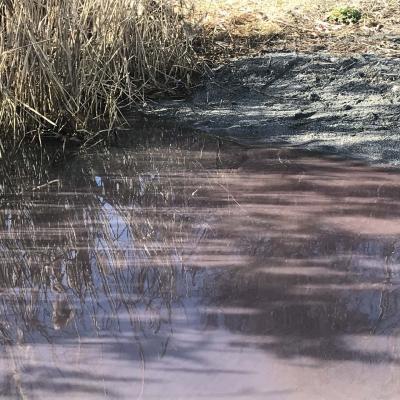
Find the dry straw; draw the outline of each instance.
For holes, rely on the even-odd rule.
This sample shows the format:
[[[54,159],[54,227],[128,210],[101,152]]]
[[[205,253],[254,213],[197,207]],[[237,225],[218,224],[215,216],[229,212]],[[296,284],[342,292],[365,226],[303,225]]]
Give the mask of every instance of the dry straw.
[[[348,0],[342,1],[330,0],[199,0],[194,3],[194,14],[203,30],[203,50],[208,57],[219,62],[227,57],[252,54],[259,56],[260,52],[281,51],[292,51],[311,52],[325,50],[335,54],[374,53],[398,57],[400,53],[398,38],[400,34],[400,0]],[[362,13],[361,22],[354,24],[336,24],[328,21],[328,15],[339,6],[353,7]]]
[[[193,66],[194,55],[182,19],[163,1],[142,0],[0,0],[0,126],[3,138],[10,132],[16,139],[28,134],[39,136],[44,130],[88,133],[100,126],[111,128],[122,116],[123,108],[142,101],[145,96],[155,92],[164,92],[186,84]]]

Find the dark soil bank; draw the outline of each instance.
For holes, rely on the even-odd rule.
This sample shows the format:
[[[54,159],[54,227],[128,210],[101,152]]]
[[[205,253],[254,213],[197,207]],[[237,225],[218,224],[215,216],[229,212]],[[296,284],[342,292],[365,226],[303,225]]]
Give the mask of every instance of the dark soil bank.
[[[190,98],[184,101],[168,101],[157,104],[149,113],[164,117],[174,115],[175,119],[203,131],[225,136],[231,136],[250,143],[283,143],[363,158],[370,161],[395,164],[400,164],[400,150],[398,145],[400,136],[399,120],[400,90],[400,64],[398,60],[369,55],[360,55],[345,58],[333,57],[326,54],[306,55],[280,53],[249,59],[240,59],[213,70],[200,86],[195,89]]]

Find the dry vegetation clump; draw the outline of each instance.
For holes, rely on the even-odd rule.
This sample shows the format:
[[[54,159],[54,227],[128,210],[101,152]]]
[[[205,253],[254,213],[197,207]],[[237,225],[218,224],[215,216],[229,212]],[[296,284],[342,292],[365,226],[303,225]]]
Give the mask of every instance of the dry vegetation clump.
[[[210,59],[241,54],[258,54],[263,51],[286,50],[308,51],[325,50],[335,53],[376,52],[395,56],[400,54],[399,42],[397,40],[400,36],[400,2],[396,0],[347,0],[340,2],[332,0],[203,0],[196,2],[194,15],[198,23],[203,29],[203,44]],[[333,12],[341,9],[361,12],[361,19],[343,19],[343,24],[331,17]]]
[[[39,137],[46,130],[54,132],[74,132],[85,137],[93,129],[109,129],[121,118],[124,107],[142,102],[147,95],[171,91],[189,84],[195,56],[181,16],[162,1],[148,0],[0,0],[0,124],[3,140],[8,132],[18,139],[29,134]]]

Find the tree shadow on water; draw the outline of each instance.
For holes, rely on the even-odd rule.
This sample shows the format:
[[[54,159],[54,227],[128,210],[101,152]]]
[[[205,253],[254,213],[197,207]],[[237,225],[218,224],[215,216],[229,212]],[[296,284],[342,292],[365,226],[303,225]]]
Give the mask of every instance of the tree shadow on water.
[[[193,139],[189,146],[151,145],[149,149],[137,148],[110,149],[110,153],[78,158],[70,169],[46,174],[48,181],[57,179],[60,184],[22,194],[19,190],[3,197],[0,236],[1,310],[0,331],[7,354],[1,361],[10,363],[33,387],[48,377],[53,383],[40,386],[43,392],[74,390],[94,395],[102,391],[92,383],[101,379],[115,385],[128,381],[141,387],[143,379],[140,371],[170,362],[171,372],[235,376],[239,373],[235,365],[213,366],[211,359],[218,359],[218,353],[256,349],[283,360],[309,359],[315,362],[344,362],[397,365],[400,359],[388,343],[397,343],[400,245],[399,202],[400,179],[396,171],[369,167],[358,162],[316,156],[289,149],[250,149],[234,145],[220,147],[218,141]],[[69,370],[76,348],[85,348],[84,366],[99,360],[98,348],[110,366],[107,371]],[[37,355],[54,351],[58,358],[54,365]],[[39,361],[33,364],[27,348],[34,348]],[[137,367],[134,373],[123,375],[133,362]],[[150,384],[159,385],[156,375],[147,379]],[[119,368],[120,375],[109,374],[110,369]],[[220,337],[221,330],[230,334]]]

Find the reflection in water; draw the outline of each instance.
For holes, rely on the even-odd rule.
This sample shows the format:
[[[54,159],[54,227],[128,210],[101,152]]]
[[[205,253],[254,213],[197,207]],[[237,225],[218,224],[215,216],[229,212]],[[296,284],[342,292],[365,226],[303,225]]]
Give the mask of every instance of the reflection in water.
[[[146,133],[146,145],[135,143],[133,137],[120,137],[118,144],[92,154],[70,154],[58,165],[45,152],[22,151],[16,162],[2,160],[0,188],[0,339],[3,347],[0,357],[1,398],[76,399],[200,399],[204,398],[277,399],[397,399],[400,389],[397,377],[400,370],[399,333],[400,187],[399,173],[286,149],[248,149],[232,143],[191,136],[156,129]]]

